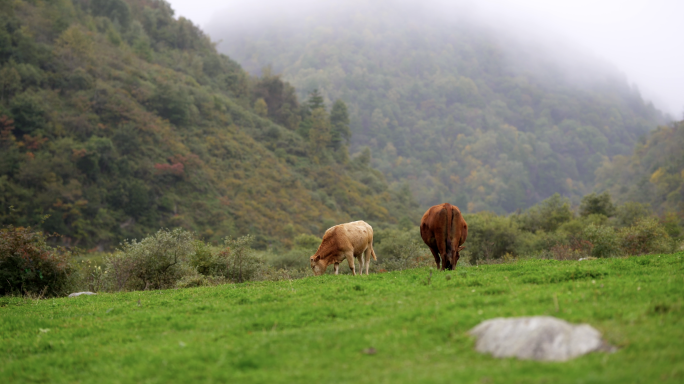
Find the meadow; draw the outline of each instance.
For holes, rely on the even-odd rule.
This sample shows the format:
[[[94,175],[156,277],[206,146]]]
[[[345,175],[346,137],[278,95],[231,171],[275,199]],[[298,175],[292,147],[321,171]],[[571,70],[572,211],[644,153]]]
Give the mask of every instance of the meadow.
[[[577,261],[565,261],[530,259],[500,264],[461,267],[445,273],[426,267],[365,276],[331,275],[273,282],[256,282],[184,289],[100,294],[96,296],[34,300],[23,297],[0,297],[0,383],[38,382],[137,383],[191,382],[276,383],[308,382],[404,383],[623,383],[684,382],[684,253]],[[474,341],[466,332],[482,320],[502,316],[526,316],[551,315],[576,323],[587,322],[601,331],[608,342],[620,349],[614,353],[593,353],[565,363],[553,363],[494,358],[474,352]]]

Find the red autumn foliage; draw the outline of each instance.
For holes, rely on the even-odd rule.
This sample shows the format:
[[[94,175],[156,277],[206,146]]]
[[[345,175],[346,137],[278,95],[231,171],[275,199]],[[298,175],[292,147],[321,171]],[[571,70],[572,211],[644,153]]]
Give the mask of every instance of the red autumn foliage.
[[[169,163],[156,163],[154,166],[158,174],[171,174],[177,176],[183,176],[185,173],[185,168],[188,166],[192,166],[199,165],[200,161],[199,157],[194,154],[190,154],[186,155],[175,155],[168,158]]]
[[[72,149],[72,160],[75,160],[79,158],[83,157],[87,154],[87,150],[85,149]]]
[[[46,236],[29,228],[9,226],[0,230],[0,296],[15,293],[33,293],[46,294],[50,296],[56,296],[65,293],[68,286],[70,276],[73,270],[70,260],[71,254],[63,248],[53,248],[46,245]]]
[[[39,135],[35,137],[30,136],[32,135],[25,134],[23,137],[23,142],[26,148],[32,150],[38,150],[42,144],[48,141],[48,139],[44,138]]]
[[[0,142],[4,143],[5,142],[12,140],[13,136],[12,135],[12,130],[14,130],[14,120],[9,118],[5,115],[0,116]]]
[[[182,163],[168,164],[162,164],[158,163],[154,165],[154,166],[158,174],[163,174],[168,173],[172,174],[176,176],[182,176],[184,173],[184,166]]]

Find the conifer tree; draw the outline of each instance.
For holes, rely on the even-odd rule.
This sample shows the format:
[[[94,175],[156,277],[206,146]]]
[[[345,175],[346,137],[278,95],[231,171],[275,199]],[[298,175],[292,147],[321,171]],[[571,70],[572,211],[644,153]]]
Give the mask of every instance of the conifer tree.
[[[330,113],[331,135],[332,135],[331,142],[332,147],[337,150],[343,145],[348,145],[351,135],[349,124],[350,122],[346,104],[341,100],[337,100],[333,105]]]
[[[311,128],[309,132],[309,138],[311,145],[314,158],[314,162],[318,163],[323,156],[326,148],[329,144],[331,140],[331,134],[330,123],[326,111],[322,108],[317,108],[312,111],[311,120]]]
[[[323,98],[318,90],[319,89],[314,89],[310,94],[308,102],[308,106],[311,111],[313,111],[320,108],[321,109],[325,110],[325,106]]]

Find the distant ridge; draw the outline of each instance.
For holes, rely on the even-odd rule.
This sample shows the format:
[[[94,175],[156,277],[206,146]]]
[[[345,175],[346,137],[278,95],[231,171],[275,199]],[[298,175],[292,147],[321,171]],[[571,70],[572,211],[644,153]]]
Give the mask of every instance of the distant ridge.
[[[319,89],[328,103],[341,98],[350,108],[353,153],[368,145],[373,155],[372,165],[380,170],[391,184],[408,182],[422,208],[447,201],[454,203],[468,212],[488,210],[501,214],[526,208],[556,193],[570,197],[576,205],[583,195],[593,190],[596,169],[607,159],[630,153],[638,138],[665,122],[661,113],[648,103],[613,69],[566,47],[548,47],[518,43],[513,37],[503,36],[467,20],[467,15],[452,20],[398,1],[372,2],[339,2],[309,9],[302,7],[282,15],[244,14],[240,17],[250,23],[215,23],[206,27],[211,36],[222,41],[219,48],[255,74],[267,66],[280,73],[303,95],[315,88]]]

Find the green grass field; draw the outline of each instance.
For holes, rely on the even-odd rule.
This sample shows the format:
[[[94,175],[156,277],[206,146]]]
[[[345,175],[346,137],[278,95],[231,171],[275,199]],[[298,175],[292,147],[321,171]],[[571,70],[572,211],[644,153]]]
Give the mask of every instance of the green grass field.
[[[461,267],[449,273],[433,271],[431,283],[427,285],[428,268],[366,276],[328,275],[292,281],[263,282],[192,289],[108,294],[86,297],[39,300],[0,297],[0,383],[49,382],[115,382],[326,383],[331,382],[386,383],[627,383],[684,382],[684,253],[677,254],[581,261],[526,260],[508,264]],[[555,363],[497,359],[475,352],[467,331],[484,319],[502,316],[523,316],[552,315],[574,322],[587,322],[600,330],[619,351],[613,354],[593,353],[565,363]],[[376,354],[363,353],[372,346]]]

